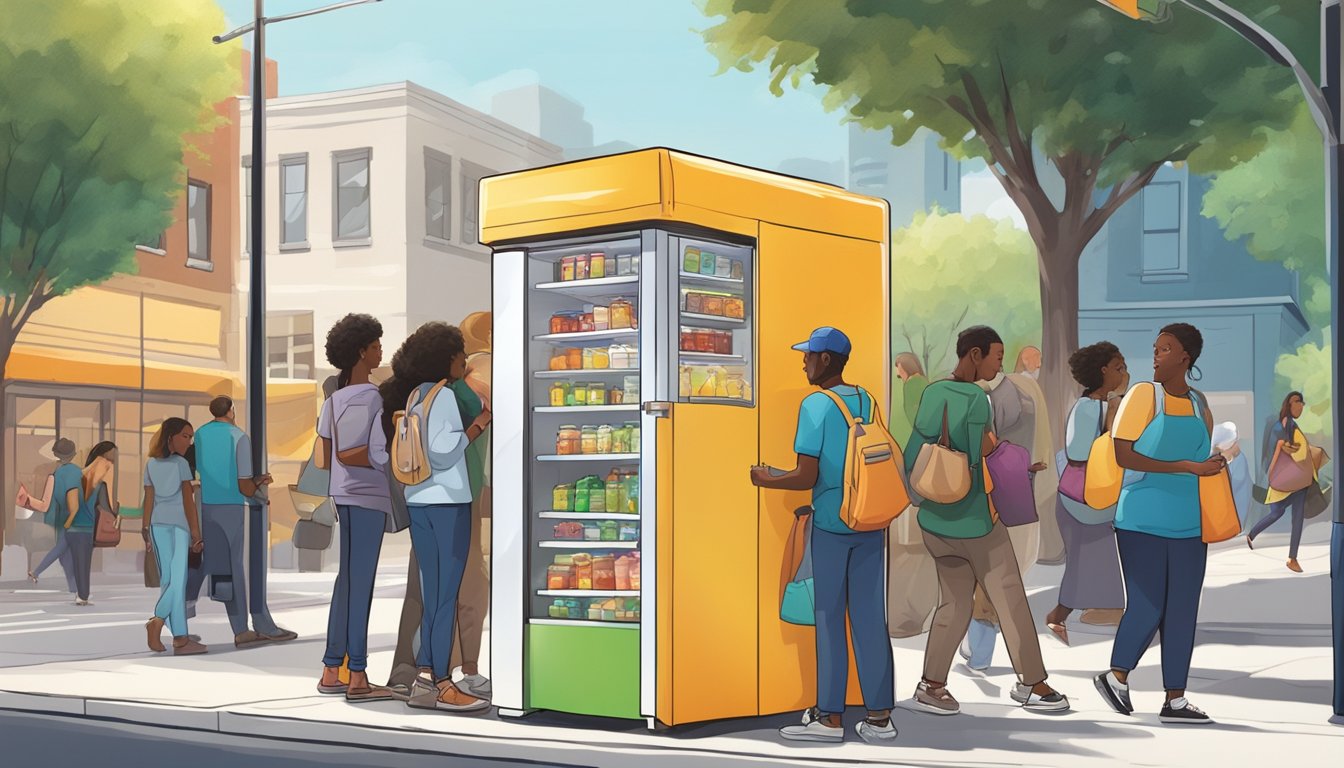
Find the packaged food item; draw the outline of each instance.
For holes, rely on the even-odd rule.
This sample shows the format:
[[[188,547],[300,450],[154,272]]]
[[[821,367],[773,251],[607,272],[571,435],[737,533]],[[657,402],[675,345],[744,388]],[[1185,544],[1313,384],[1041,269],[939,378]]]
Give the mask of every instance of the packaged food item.
[[[716,349],[715,331],[706,329],[695,329],[695,351],[701,353],[714,353]]]
[[[629,475],[626,479],[627,484],[628,514],[639,514],[639,476],[637,472]]]
[[[616,559],[614,567],[615,589],[619,591],[626,591],[630,590],[630,580],[629,575],[631,563],[633,559],[630,555],[624,555]]]
[[[641,257],[639,253],[634,253],[631,257],[631,274],[639,274]]]
[[[609,308],[609,325],[611,329],[627,329],[635,327],[634,305],[623,297],[613,300]]]
[[[608,394],[608,404],[618,405],[623,403],[624,399],[622,390],[618,388],[612,388]]]
[[[594,406],[606,405],[606,398],[607,392],[604,385],[600,382],[593,382],[588,385],[587,396],[587,405]]]
[[[586,333],[594,331],[594,318],[593,313],[585,312],[579,316],[579,332]]]
[[[610,369],[623,369],[628,368],[629,360],[628,355],[622,345],[618,344],[612,344],[608,349],[608,360]]]
[[[552,565],[547,568],[547,588],[553,590],[561,590],[572,589],[573,577],[573,570],[572,566]]]
[[[635,403],[640,400],[640,391],[639,376],[635,375],[629,375],[624,377],[623,381],[624,393],[624,399],[626,402]]]
[[[610,309],[606,306],[594,306],[593,311],[593,330],[598,331],[608,330],[610,326]]]
[[[742,260],[733,259],[731,263],[730,275],[731,279],[740,280],[744,279],[744,268]]]
[[[564,608],[564,604],[563,599],[556,599],[548,608],[548,614],[550,618],[562,618],[560,613]],[[547,588],[555,588],[553,587],[549,587],[549,583]]]
[[[587,280],[589,277],[589,257],[585,254],[575,255],[575,280]]]
[[[587,610],[587,616],[589,621],[600,621],[601,617],[601,612],[600,603],[597,601],[590,601]]]
[[[593,455],[598,453],[597,447],[598,447],[597,436],[598,428],[594,425],[584,425],[581,429],[581,448],[580,453],[584,455]]]
[[[696,351],[695,346],[695,333],[694,329],[682,327],[680,333],[679,350],[685,352],[692,352]]]
[[[572,511],[573,496],[574,488],[572,484],[562,484],[554,486],[553,492],[552,509],[555,511]]]
[[[570,348],[566,350],[567,369],[572,370],[579,370],[583,368],[583,354],[581,349],[575,348]]]
[[[739,297],[729,297],[724,299],[724,309],[723,316],[734,319],[745,319],[745,304],[743,299]]]
[[[629,541],[637,541],[639,537],[639,531],[638,524],[631,521],[626,521],[619,524],[619,540],[624,542]]]
[[[728,331],[716,331],[714,334],[714,341],[713,350],[716,354],[727,355],[732,355],[732,342],[733,340],[732,333]]]
[[[576,261],[574,256],[566,256],[561,261],[561,275],[560,280],[566,282],[575,280]]]
[[[591,555],[586,553],[574,554],[574,578],[575,584],[574,589],[585,590],[589,590],[593,589],[593,560]]]
[[[585,614],[585,609],[580,600],[572,598],[565,599],[566,613],[566,618],[575,619],[582,619]]]
[[[607,621],[612,621],[616,620],[617,607],[616,605],[617,601],[614,599],[603,601],[602,606],[602,620]],[[614,572],[613,574],[613,582],[614,580]]]
[[[606,265],[607,260],[605,252],[597,252],[589,255],[589,279],[599,279],[607,276]]]
[[[560,334],[566,332],[567,324],[566,318],[563,313],[557,313],[551,316],[549,327],[550,334]]]
[[[601,555],[593,557],[593,588],[597,590],[612,590],[616,589],[615,572],[615,557],[610,555]]]
[[[592,364],[591,368],[595,370],[606,370],[611,367],[610,354],[608,348],[603,347],[593,348]]]
[[[549,402],[551,407],[562,407],[566,404],[567,386],[565,383],[557,381],[552,384],[549,390]]]
[[[715,276],[719,278],[730,278],[732,270],[732,260],[726,257],[720,256],[716,262]]]
[[[573,511],[577,513],[590,513],[590,505],[591,493],[587,478],[582,478],[575,483],[575,487],[573,501]]]
[[[640,556],[638,552],[632,553],[632,561],[629,566],[630,590],[638,590],[641,588],[640,571]]]
[[[692,397],[691,372],[690,367],[682,364],[679,368],[679,397],[684,398]]]
[[[587,383],[575,382],[571,387],[571,392],[574,400],[573,405],[579,406],[583,406],[587,405]]]
[[[723,295],[707,294],[703,296],[702,309],[702,313],[707,315],[718,316],[724,316],[724,311],[725,301]]]
[[[699,274],[706,276],[714,276],[716,273],[716,261],[718,256],[711,252],[702,250],[700,254],[700,267]]]
[[[553,564],[568,567],[572,567],[573,563],[573,554],[556,554],[553,559]]]
[[[598,478],[594,477],[589,486],[589,513],[606,513],[610,511],[606,508],[605,497],[605,483]]]
[[[622,427],[614,427],[612,433],[612,453],[617,454],[621,454],[629,452],[628,439],[628,435]]]
[[[558,523],[553,526],[553,535],[555,539],[560,540],[582,539],[584,531],[583,525],[577,522],[567,521]]]
[[[600,527],[595,523],[584,523],[584,539],[587,541],[600,541]]]
[[[698,292],[688,292],[685,297],[685,304],[684,308],[687,313],[700,314],[704,312],[704,295]]]
[[[601,454],[612,454],[613,432],[612,426],[603,424],[597,429],[596,439],[596,453]],[[604,394],[603,390],[598,389],[598,392]]]
[[[740,373],[733,373],[728,376],[726,384],[727,395],[725,396],[736,399],[745,399],[744,394],[746,389],[744,376]]]
[[[564,370],[568,369],[567,354],[562,351],[556,351],[551,354],[549,369],[553,371],[558,370]]]
[[[616,256],[617,270],[617,276],[628,276],[632,274],[631,267],[631,254],[619,254]]]
[[[580,454],[581,448],[581,433],[575,425],[562,425],[559,429],[557,436],[556,449],[556,453],[563,456]]]
[[[692,246],[687,246],[684,251],[683,268],[684,272],[690,274],[700,274],[702,254],[700,250]]]

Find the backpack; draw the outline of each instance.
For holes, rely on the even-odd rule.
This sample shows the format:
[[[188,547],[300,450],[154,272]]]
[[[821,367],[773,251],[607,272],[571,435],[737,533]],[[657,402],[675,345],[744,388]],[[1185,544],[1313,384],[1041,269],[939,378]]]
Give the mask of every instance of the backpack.
[[[864,390],[858,389],[861,398],[866,395],[873,408],[871,420],[865,424],[855,417],[841,397],[830,390],[822,390],[837,405],[849,425],[842,489],[843,493],[839,516],[846,526],[856,531],[883,530],[909,506],[910,500],[903,478],[903,460],[900,448],[883,423],[875,400]]]
[[[422,387],[417,387],[409,396],[404,410],[396,411],[393,416],[393,434],[390,454],[392,473],[396,480],[406,486],[417,485],[429,479],[432,474],[429,460],[425,427],[432,403],[439,393],[447,384],[446,379],[434,385],[424,397],[422,409],[418,414],[412,410],[421,403]]]

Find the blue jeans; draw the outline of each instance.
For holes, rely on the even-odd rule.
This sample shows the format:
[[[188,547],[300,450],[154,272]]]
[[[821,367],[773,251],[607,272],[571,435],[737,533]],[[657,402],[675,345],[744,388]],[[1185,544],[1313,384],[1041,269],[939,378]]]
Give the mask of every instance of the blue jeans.
[[[1200,538],[1172,539],[1125,530],[1116,531],[1127,596],[1126,610],[1116,633],[1111,662],[1112,668],[1128,672],[1136,668],[1157,633],[1161,631],[1163,685],[1166,690],[1182,690],[1186,688],[1196,632],[1197,618],[1207,559],[1207,545]]]
[[[337,505],[340,542],[340,560],[330,608],[324,666],[339,667],[348,655],[350,672],[364,672],[367,667],[368,643],[367,635],[377,567],[387,518],[386,513],[357,506]]]
[[[154,616],[165,620],[174,638],[188,635],[185,603],[187,579],[187,566],[190,543],[190,535],[187,529],[178,526],[153,524],[150,529],[160,576],[161,594],[154,611]]]
[[[73,557],[66,539],[66,529],[62,526],[57,526],[55,530],[56,534],[56,543],[33,571],[33,576],[40,576],[48,567],[59,559],[67,582],[68,590],[74,594],[77,590]]]
[[[1289,556],[1292,560],[1297,558],[1304,525],[1305,500],[1308,492],[1304,489],[1296,492],[1285,498],[1270,504],[1269,514],[1257,523],[1249,532],[1249,537],[1253,540],[1265,530],[1280,519],[1287,510],[1291,510],[1291,534]]]
[[[78,598],[85,601],[89,600],[91,577],[91,565],[94,547],[94,532],[70,530],[65,534],[71,556]]]
[[[1330,549],[1333,640],[1333,706],[1335,715],[1344,716],[1344,523],[1336,522],[1332,525],[1333,530]]]
[[[206,553],[228,550],[231,565],[227,574],[219,573],[211,575],[212,595],[224,581],[232,582],[224,588],[231,597],[223,600],[235,635],[246,631],[249,602],[251,607],[252,628],[263,635],[275,635],[280,631],[270,615],[266,600],[266,584],[269,522],[268,509],[265,505],[253,504],[238,507],[201,504],[203,534],[207,540]],[[189,617],[195,617],[195,606],[206,578],[206,567],[189,569],[186,597]],[[245,510],[249,516],[245,543],[241,513]],[[246,557],[246,571],[243,564]]]
[[[450,663],[455,631],[458,596],[472,541],[471,504],[408,506],[411,519],[410,533],[420,572],[423,611],[420,626],[420,644],[417,660],[417,666],[431,668],[436,680],[448,679],[451,672]]]
[[[998,628],[990,622],[981,620],[972,620],[968,630],[968,638],[971,655],[968,664],[972,669],[981,670],[988,668],[991,664],[999,632]]]
[[[269,507],[263,504],[248,504],[249,516],[247,550],[248,568],[247,573],[250,610],[253,629],[261,634],[274,635],[280,631],[270,614],[267,601],[267,583],[269,540]]]
[[[848,646],[846,640],[846,614],[848,616],[863,699],[868,711],[885,711],[894,707],[894,664],[885,611],[885,531],[835,535],[813,525],[812,532],[812,552],[814,576],[818,691],[817,708],[824,714],[844,713],[848,675]]]

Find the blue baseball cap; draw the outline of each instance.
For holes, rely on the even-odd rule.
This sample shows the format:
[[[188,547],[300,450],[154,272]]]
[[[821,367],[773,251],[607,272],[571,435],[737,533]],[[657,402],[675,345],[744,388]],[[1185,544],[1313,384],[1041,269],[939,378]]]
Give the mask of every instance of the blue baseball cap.
[[[816,353],[828,352],[849,357],[852,347],[850,340],[842,331],[832,327],[822,327],[814,330],[807,341],[794,345],[792,349],[798,351]]]

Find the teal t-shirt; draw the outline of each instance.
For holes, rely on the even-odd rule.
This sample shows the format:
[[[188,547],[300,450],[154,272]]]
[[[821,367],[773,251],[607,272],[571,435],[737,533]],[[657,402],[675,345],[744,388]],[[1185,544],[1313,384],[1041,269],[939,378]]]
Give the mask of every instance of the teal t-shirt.
[[[47,522],[58,528],[64,528],[70,511],[65,500],[70,490],[76,490],[78,498],[78,503],[81,507],[84,502],[84,495],[82,489],[82,474],[79,468],[71,463],[62,463],[53,473],[54,482],[52,496],[48,505]]]
[[[97,513],[97,506],[100,502],[110,509],[109,495],[107,486],[105,482],[99,484],[92,494],[83,500],[71,526],[72,531],[90,532],[94,530]]]
[[[238,487],[238,479],[252,477],[251,445],[246,434],[235,425],[219,421],[212,421],[201,426],[195,433],[196,465],[201,484],[201,500],[202,504],[240,506],[246,504],[248,500]]]
[[[469,480],[469,485],[473,499],[477,497],[485,483],[486,449],[488,445],[486,434],[482,433],[478,438],[469,445],[465,453]],[[483,405],[479,397],[463,378],[452,382],[451,387],[456,397],[462,417],[464,427],[468,426],[482,413]]]
[[[927,386],[922,395],[910,443],[904,452],[907,472],[913,471],[922,445],[939,441],[945,410],[947,414],[949,436],[952,449],[966,453],[970,467],[971,487],[966,496],[950,504],[940,504],[926,500],[919,506],[918,523],[923,530],[941,537],[959,539],[979,538],[990,533],[992,526],[982,464],[982,439],[992,420],[991,406],[987,393],[976,384],[943,379]]]
[[[797,454],[818,458],[818,477],[812,491],[813,524],[829,533],[844,534],[857,533],[841,521],[839,512],[843,497],[842,481],[848,449],[849,424],[835,403],[824,392],[815,392],[806,397],[801,404],[794,448]],[[843,385],[832,389],[862,421],[869,421],[872,416],[872,399],[866,392],[861,396],[857,387]]]

